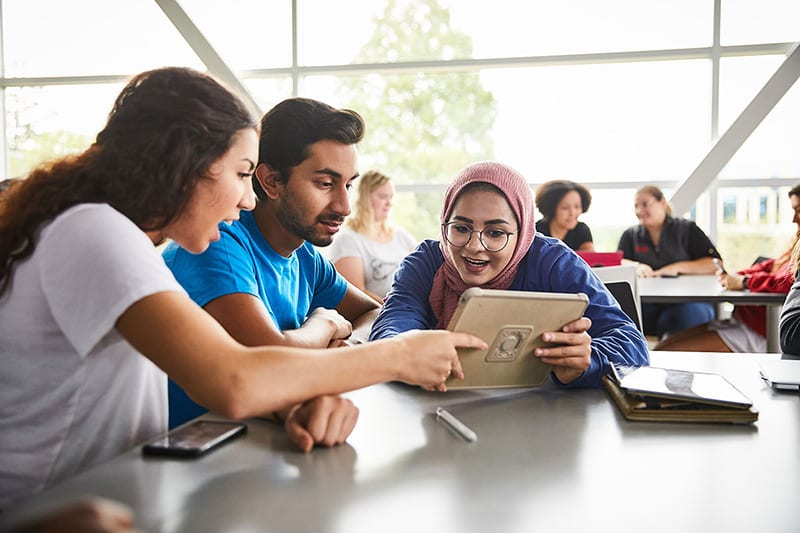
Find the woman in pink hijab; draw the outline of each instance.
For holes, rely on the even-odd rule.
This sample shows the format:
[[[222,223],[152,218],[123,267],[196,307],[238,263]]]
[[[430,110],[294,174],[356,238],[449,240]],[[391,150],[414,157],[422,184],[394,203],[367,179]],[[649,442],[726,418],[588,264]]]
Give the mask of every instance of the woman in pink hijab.
[[[519,172],[504,164],[488,161],[469,165],[458,174],[446,192],[441,213],[441,237],[439,241],[426,240],[404,260],[396,274],[392,288],[372,329],[370,340],[390,337],[413,329],[445,329],[455,310],[460,295],[469,287],[544,292],[586,293],[590,301],[583,317],[566,325],[561,331],[545,332],[542,339],[557,346],[537,349],[533,355],[553,365],[552,375],[555,383],[566,386],[599,386],[602,376],[610,371],[610,362],[631,365],[648,364],[649,359],[645,339],[585,262],[559,240],[535,234],[533,195],[528,182]]]

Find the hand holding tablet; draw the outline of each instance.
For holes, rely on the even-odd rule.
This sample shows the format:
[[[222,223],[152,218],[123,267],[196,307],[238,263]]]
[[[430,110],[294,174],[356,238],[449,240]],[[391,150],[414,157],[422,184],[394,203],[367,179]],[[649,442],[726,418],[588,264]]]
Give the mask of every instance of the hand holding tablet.
[[[449,379],[446,384],[448,389],[472,388],[527,387],[540,386],[547,378],[553,367],[532,354],[536,348],[553,345],[542,340],[542,333],[558,331],[566,324],[580,318],[588,304],[588,297],[581,293],[572,294],[481,289],[476,287],[469,289],[462,294],[458,307],[448,327],[451,331],[465,331],[482,338],[489,345],[488,349],[459,349],[459,355],[465,376],[463,380]]]

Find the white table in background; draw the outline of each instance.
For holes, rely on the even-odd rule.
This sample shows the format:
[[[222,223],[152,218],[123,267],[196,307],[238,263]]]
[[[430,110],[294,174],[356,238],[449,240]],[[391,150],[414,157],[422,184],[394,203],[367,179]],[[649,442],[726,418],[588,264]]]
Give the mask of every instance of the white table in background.
[[[678,303],[697,302],[720,303],[728,302],[734,305],[766,305],[767,345],[767,351],[771,353],[780,353],[779,327],[780,313],[787,294],[780,293],[760,292],[752,292],[748,290],[723,290],[720,285],[715,275],[683,275],[676,278],[638,278],[638,285],[639,295],[642,303]]]

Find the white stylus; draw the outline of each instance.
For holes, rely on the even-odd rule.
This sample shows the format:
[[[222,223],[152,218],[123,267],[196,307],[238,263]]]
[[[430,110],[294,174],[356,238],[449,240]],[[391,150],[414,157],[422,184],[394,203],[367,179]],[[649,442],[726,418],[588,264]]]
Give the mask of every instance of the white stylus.
[[[473,431],[462,422],[442,407],[437,407],[435,412],[437,419],[443,421],[453,430],[463,438],[469,442],[476,442],[478,439],[476,433]]]

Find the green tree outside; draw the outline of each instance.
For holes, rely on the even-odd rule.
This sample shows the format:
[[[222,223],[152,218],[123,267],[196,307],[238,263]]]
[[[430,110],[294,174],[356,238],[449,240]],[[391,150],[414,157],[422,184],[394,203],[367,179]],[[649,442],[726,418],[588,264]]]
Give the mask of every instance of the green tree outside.
[[[7,115],[9,140],[8,161],[8,177],[24,177],[34,168],[43,162],[86,149],[94,139],[90,136],[62,130],[46,131],[40,131],[34,124],[35,120],[32,118],[38,106],[37,101],[38,91],[29,89],[25,91],[7,91],[7,101],[8,111]]]
[[[363,171],[375,166],[393,178],[395,184],[444,184],[449,182],[461,168],[472,162],[493,158],[494,148],[491,132],[497,113],[493,94],[483,87],[478,72],[372,74],[343,79],[338,89],[340,101],[364,116],[368,131],[360,147]],[[372,36],[353,61],[357,63],[379,63],[472,57],[472,39],[452,28],[448,9],[441,7],[436,0],[412,2],[389,0],[383,13],[375,22]],[[437,189],[429,192],[399,194],[395,203],[394,219],[418,238],[438,237],[438,218],[444,191]]]

